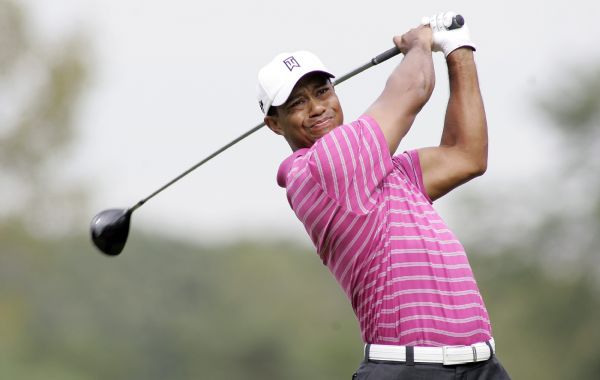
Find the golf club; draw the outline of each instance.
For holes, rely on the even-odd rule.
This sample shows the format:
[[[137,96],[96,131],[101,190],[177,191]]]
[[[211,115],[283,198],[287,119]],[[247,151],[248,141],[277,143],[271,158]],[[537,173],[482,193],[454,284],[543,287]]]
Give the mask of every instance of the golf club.
[[[132,213],[152,198],[185,176],[224,151],[263,127],[266,123],[262,122],[251,129],[214,152],[191,167],[145,198],[136,203],[135,205],[127,209],[109,209],[101,212],[94,216],[91,222],[91,238],[96,247],[102,252],[108,255],[113,256],[120,254],[126,243],[129,232]],[[401,53],[397,47],[394,47],[374,57],[370,61],[346,74],[339,77],[332,82],[334,86],[339,84],[362,72],[369,68],[379,64]],[[449,29],[456,29],[464,26],[464,18],[460,15],[456,15],[453,19]]]

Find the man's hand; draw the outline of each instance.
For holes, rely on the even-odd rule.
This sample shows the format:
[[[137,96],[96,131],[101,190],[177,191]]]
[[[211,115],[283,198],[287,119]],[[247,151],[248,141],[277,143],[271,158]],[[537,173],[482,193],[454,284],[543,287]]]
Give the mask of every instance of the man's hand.
[[[423,48],[427,51],[431,51],[433,39],[432,38],[432,29],[424,26],[420,26],[410,30],[404,34],[400,36],[395,36],[393,39],[394,43],[403,54],[407,54],[410,50],[416,47],[419,48]]]
[[[452,25],[453,19],[457,14],[454,12],[444,12],[428,17],[424,17],[421,24],[430,26],[433,33],[433,40],[432,51],[442,51],[446,57],[453,51],[461,47],[469,47],[474,50],[476,49],[474,44],[471,39],[469,29],[466,23],[460,28],[452,29],[447,29]]]

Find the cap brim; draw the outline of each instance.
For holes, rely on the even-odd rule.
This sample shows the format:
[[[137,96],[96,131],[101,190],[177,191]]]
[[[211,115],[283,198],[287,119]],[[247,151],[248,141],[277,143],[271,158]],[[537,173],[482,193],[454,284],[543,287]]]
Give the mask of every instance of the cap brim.
[[[321,70],[314,70],[305,73],[298,77],[296,81],[288,83],[281,88],[278,92],[270,106],[279,106],[285,103],[289,97],[293,90],[296,84],[304,77],[309,74],[316,73],[322,73],[326,75],[330,78],[334,78],[335,76],[327,71]]]

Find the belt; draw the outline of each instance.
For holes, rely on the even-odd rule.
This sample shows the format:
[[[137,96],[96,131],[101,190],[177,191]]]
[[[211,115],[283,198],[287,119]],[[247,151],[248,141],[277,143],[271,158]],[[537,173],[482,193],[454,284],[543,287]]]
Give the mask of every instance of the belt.
[[[371,344],[365,345],[365,357],[370,360],[401,362],[414,363],[440,363],[446,365],[454,365],[485,361],[491,358],[495,352],[495,344],[493,338],[486,342],[478,343],[467,346],[450,346],[432,347],[410,346],[402,346]]]

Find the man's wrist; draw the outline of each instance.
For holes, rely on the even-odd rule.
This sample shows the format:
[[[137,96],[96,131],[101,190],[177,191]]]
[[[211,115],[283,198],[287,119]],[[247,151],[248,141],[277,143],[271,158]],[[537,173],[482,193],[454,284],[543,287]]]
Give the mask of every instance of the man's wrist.
[[[451,52],[446,56],[446,60],[448,64],[458,64],[471,61],[474,59],[474,49],[469,46],[463,46],[456,49]]]
[[[408,54],[410,52],[414,50],[415,51],[421,52],[427,54],[431,54],[432,50],[431,43],[428,43],[424,41],[420,41],[420,42],[414,44],[410,47],[406,53]]]

